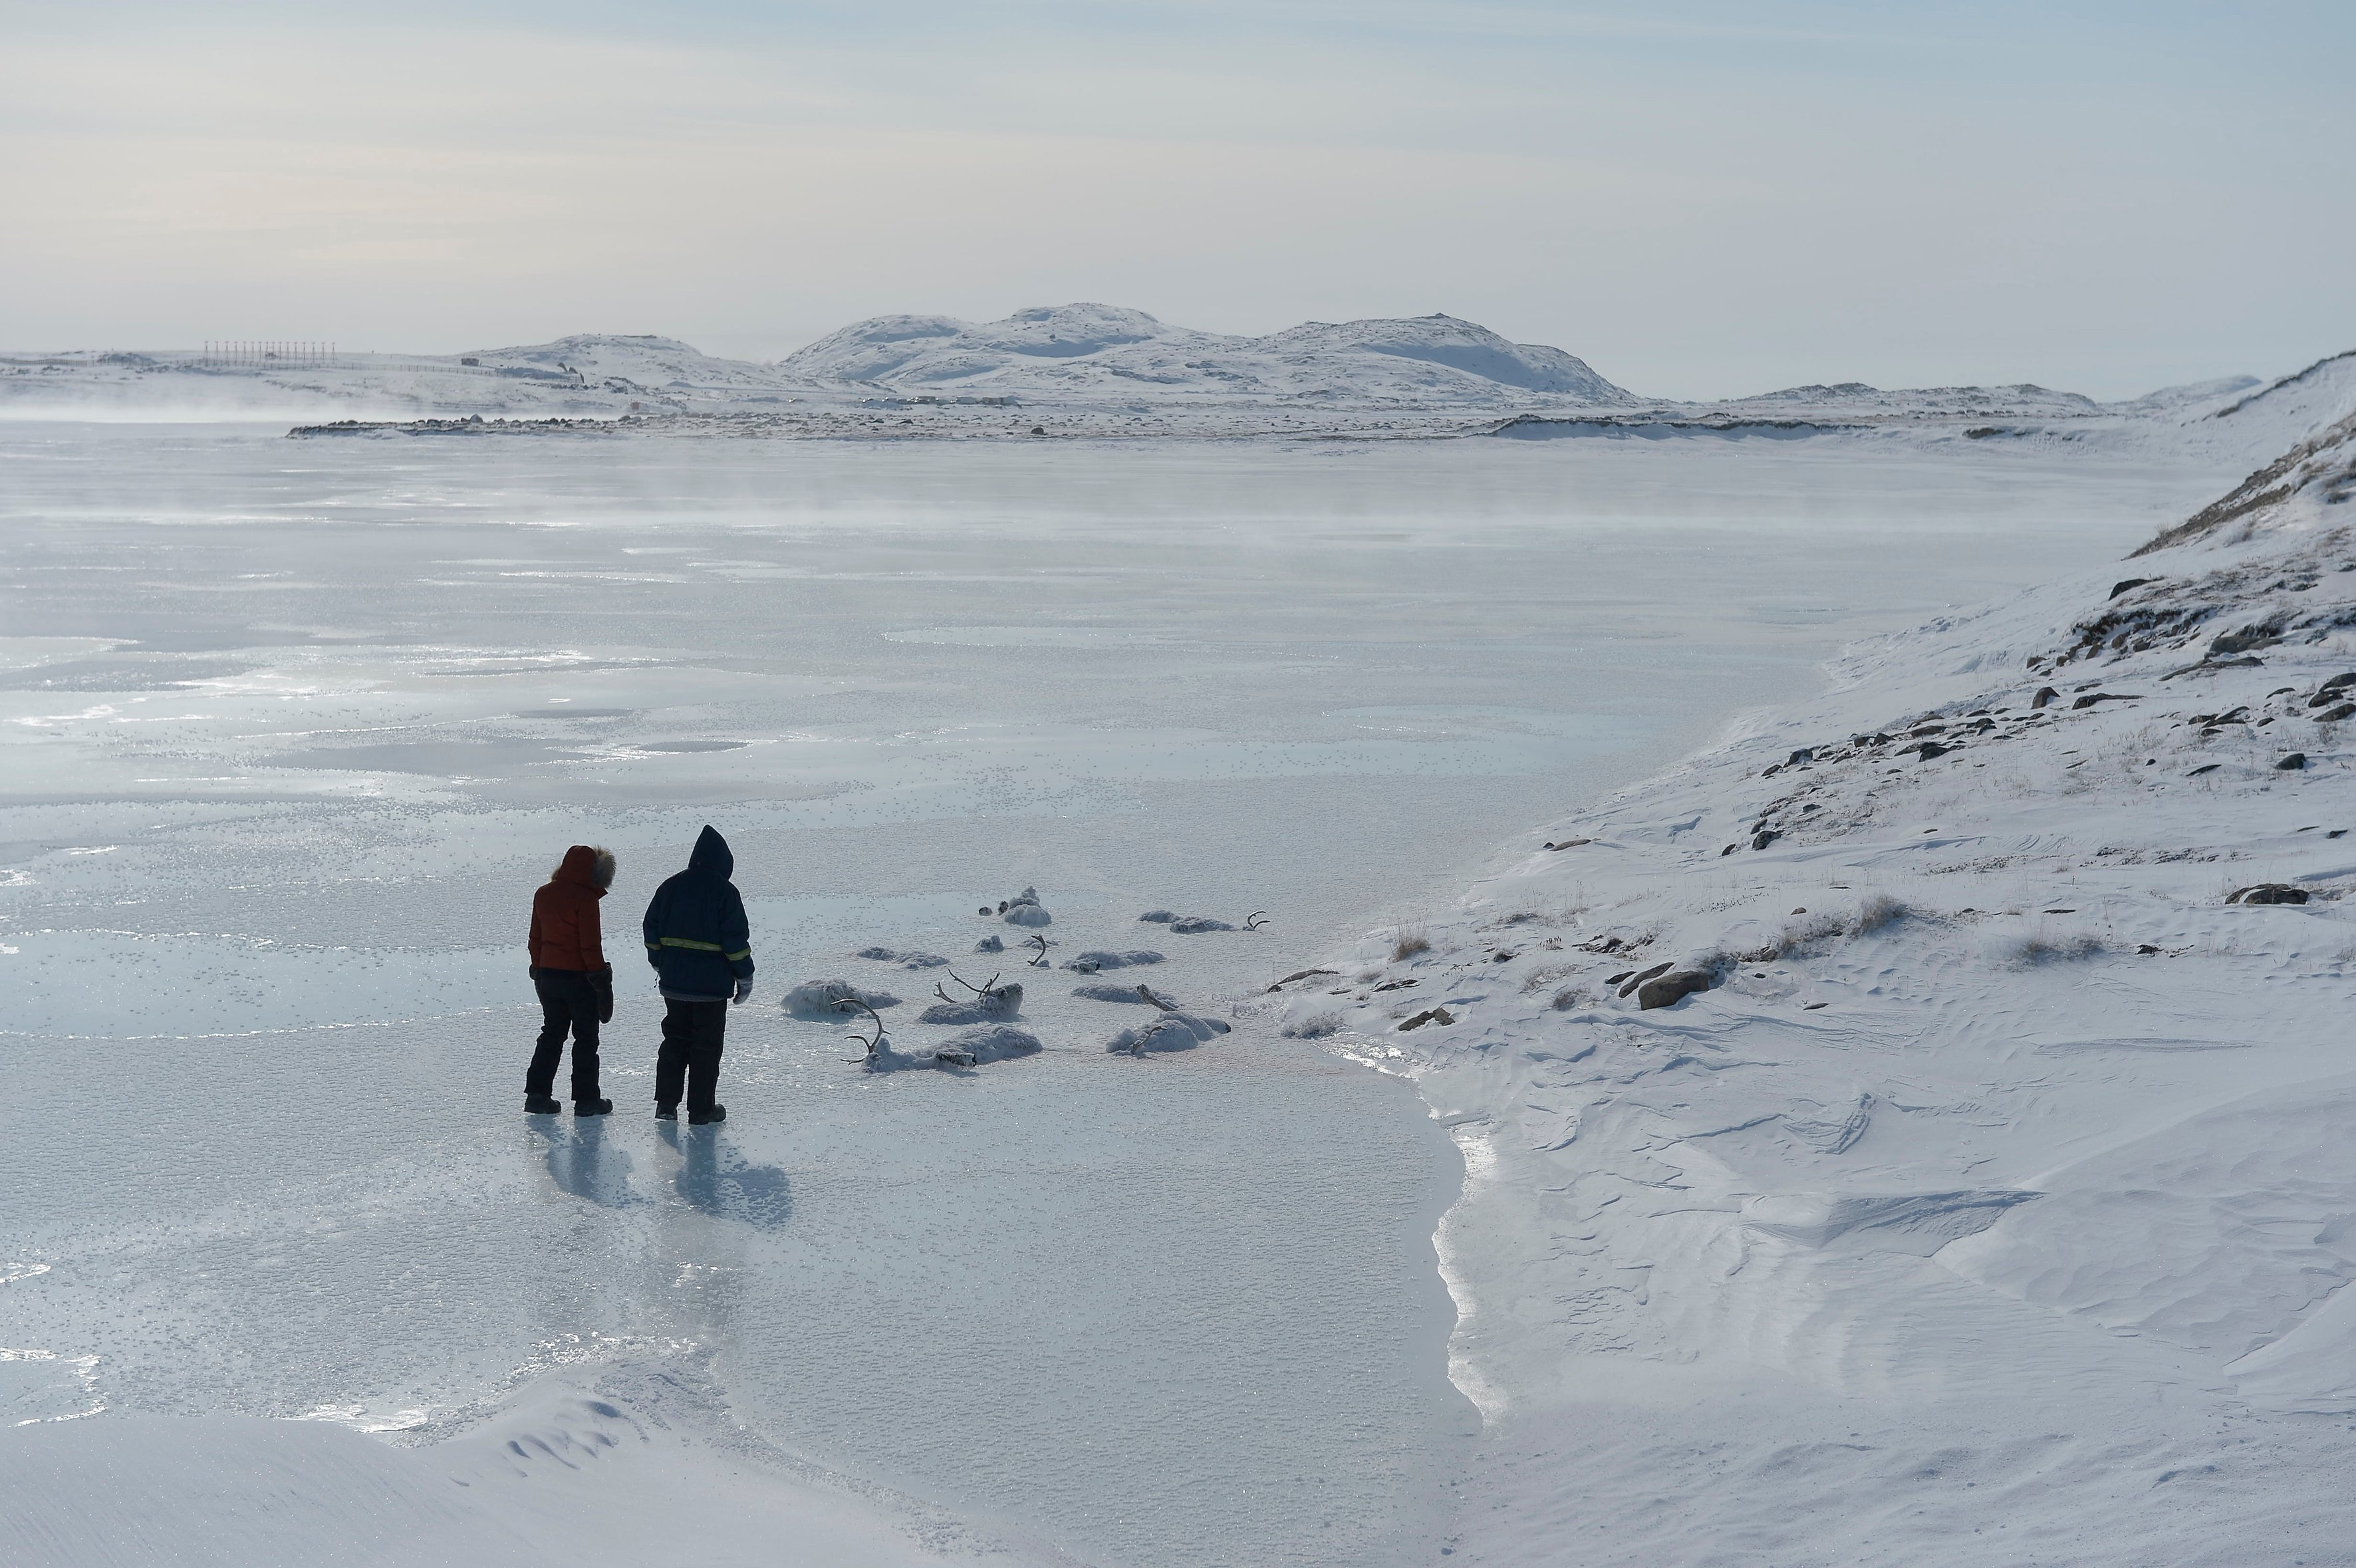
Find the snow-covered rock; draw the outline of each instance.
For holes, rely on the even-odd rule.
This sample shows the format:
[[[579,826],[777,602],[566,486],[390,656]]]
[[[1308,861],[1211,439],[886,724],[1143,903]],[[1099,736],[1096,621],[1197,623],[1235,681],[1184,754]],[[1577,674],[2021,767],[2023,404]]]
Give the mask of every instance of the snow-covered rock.
[[[841,979],[827,979],[804,983],[788,990],[781,1000],[782,1010],[789,1015],[807,1020],[837,1020],[858,1011],[857,1004],[879,1010],[899,1004],[900,999],[883,992],[864,989]]]
[[[1027,928],[1044,927],[1052,924],[1052,916],[1042,907],[1035,886],[1026,886],[1021,893],[1001,903],[999,910],[1000,916],[1006,923]]]
[[[1134,983],[1098,983],[1075,987],[1071,994],[1079,999],[1126,1004],[1151,1004],[1148,997],[1141,993],[1141,988]]]
[[[1131,1055],[1191,1049],[1201,1043],[1231,1031],[1225,1022],[1156,1003],[1163,1010],[1152,1021],[1119,1031],[1106,1045],[1108,1053]]]
[[[946,967],[949,961],[941,955],[917,950],[901,950],[881,946],[873,946],[859,950],[854,956],[872,961],[894,964],[909,971],[920,971]]]
[[[982,987],[971,996],[937,1002],[924,1010],[917,1021],[930,1025],[972,1025],[1007,1021],[1018,1016],[1024,992],[1021,983],[1006,982]]]
[[[1044,1047],[1035,1034],[1001,1023],[962,1030],[930,1047],[903,1051],[888,1040],[862,1064],[867,1072],[883,1073],[927,1069],[963,1069],[1038,1054]]]
[[[1164,954],[1148,950],[1133,950],[1123,951],[1091,950],[1078,954],[1065,962],[1063,968],[1076,972],[1088,973],[1128,967],[1154,965],[1164,961]]]

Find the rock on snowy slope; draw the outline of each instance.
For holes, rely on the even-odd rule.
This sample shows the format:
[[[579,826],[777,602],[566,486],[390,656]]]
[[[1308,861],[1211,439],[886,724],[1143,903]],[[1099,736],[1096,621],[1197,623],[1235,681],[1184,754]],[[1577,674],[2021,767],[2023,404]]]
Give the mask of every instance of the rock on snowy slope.
[[[1639,401],[1559,349],[1514,344],[1486,328],[1446,316],[1302,325],[1265,338],[1231,337],[1170,326],[1141,311],[1092,303],[1021,310],[999,322],[971,323],[943,317],[886,316],[848,326],[792,355],[778,369],[797,377],[858,381],[893,388],[1017,395],[1027,398],[1110,396],[1128,398],[1301,396],[1486,403],[1535,393],[1601,405],[1626,405]]]
[[[2115,597],[2117,572],[2055,584],[1857,648],[1837,664],[1835,690],[1546,832],[1592,841],[1579,854],[1517,856],[1429,928],[1430,950],[1398,961],[1377,936],[1333,967],[1370,977],[1351,994],[1269,1004],[1343,1014],[1334,1047],[1408,1074],[1467,1152],[1468,1182],[1438,1241],[1460,1314],[1451,1375],[1484,1412],[1487,1452],[1470,1482],[1460,1561],[1537,1562],[1552,1531],[1577,1527],[1593,1564],[1825,1560],[1938,1563],[2328,1561],[2356,1524],[2335,1417],[2356,1412],[2356,1247],[2343,1218],[2356,1182],[2356,1086],[2343,1026],[2356,987],[2356,765],[2332,682],[2356,671],[2356,510],[2347,462],[2356,434],[2336,426],[2286,456],[2228,520],[2156,541]],[[1646,1011],[1618,990],[1661,961],[1726,977],[1673,1008]],[[1433,1004],[1441,978],[1454,1026],[1399,1034],[1392,1025]],[[2304,889],[2306,903],[2226,902],[2253,883]],[[2257,638],[2231,660],[2206,657],[2221,632]],[[2074,702],[2031,705],[2048,683]]]

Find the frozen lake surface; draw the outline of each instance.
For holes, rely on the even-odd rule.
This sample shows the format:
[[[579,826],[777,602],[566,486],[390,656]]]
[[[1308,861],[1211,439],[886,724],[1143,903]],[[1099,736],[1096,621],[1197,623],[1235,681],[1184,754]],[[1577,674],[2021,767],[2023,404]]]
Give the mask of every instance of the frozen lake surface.
[[[974,959],[979,905],[1037,885],[1059,949],[1156,948],[1155,989],[1218,1012],[1377,918],[1433,905],[1525,828],[1690,750],[1746,709],[1804,694],[1839,642],[2115,556],[2218,488],[2212,470],[1925,438],[1261,446],[879,446],[583,439],[286,442],[274,427],[0,425],[1,1054],[15,1090],[0,1113],[0,1393],[15,1421],[91,1411],[312,1414],[434,1437],[539,1371],[572,1363],[677,1360],[707,1372],[729,1418],[819,1464],[1105,1563],[1367,1563],[1430,1558],[1476,1414],[1445,1379],[1452,1308],[1430,1242],[1462,1167],[1410,1087],[1274,1036],[1261,1017],[1184,1057],[1109,1058],[1103,1042],[1141,1010],[1069,995],[1085,976],[1029,970],[1023,1015],[1049,1050],[969,1075],[862,1073],[841,1029],[781,1015],[787,985],[833,975],[896,993],[895,1039],[926,1043],[913,1015],[938,975],[850,957],[871,943],[948,955],[969,980],[1022,961]],[[643,900],[709,820],[733,842],[762,979],[732,1020],[719,1137],[655,1126],[647,1114],[658,1000],[630,950]],[[605,1045],[611,1123],[527,1122],[516,1102],[536,1020],[519,945],[530,891],[572,842],[610,843],[623,869],[605,919],[622,997]],[[1184,937],[1135,918],[1153,908],[1268,928]]]

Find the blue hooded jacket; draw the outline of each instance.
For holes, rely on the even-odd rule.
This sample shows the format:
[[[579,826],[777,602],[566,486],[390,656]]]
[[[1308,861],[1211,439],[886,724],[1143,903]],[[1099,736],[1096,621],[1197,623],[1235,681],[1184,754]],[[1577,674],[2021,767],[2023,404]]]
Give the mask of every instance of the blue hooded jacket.
[[[685,1000],[725,1000],[734,995],[736,983],[754,976],[747,918],[738,892],[729,879],[734,868],[733,853],[717,831],[706,824],[693,848],[687,869],[663,881],[647,909],[642,927],[649,961],[659,972],[662,995]]]

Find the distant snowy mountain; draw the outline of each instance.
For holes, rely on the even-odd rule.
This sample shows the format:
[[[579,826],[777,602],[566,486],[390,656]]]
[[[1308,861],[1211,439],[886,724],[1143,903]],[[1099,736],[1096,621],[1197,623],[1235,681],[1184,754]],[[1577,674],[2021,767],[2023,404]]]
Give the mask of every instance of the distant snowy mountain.
[[[1170,325],[1143,311],[1102,304],[1033,307],[982,324],[938,315],[887,315],[848,325],[775,364],[712,356],[678,338],[596,333],[441,356],[343,352],[327,360],[223,360],[190,350],[0,355],[0,411],[46,417],[293,418],[347,434],[413,421],[630,420],[637,430],[830,439],[1343,437],[1391,440],[1498,434],[1522,438],[1663,438],[1728,433],[1799,439],[1836,430],[1944,428],[1976,438],[2067,439],[2196,455],[2243,472],[2356,410],[2356,350],[2334,356],[2267,385],[2244,376],[2189,384],[2110,403],[2035,384],[1885,389],[1857,381],[1804,384],[1720,402],[1682,402],[1632,394],[1559,348],[1518,343],[1450,315],[1307,323],[1263,337],[1228,336]]]
[[[788,380],[771,365],[711,357],[683,342],[661,337],[582,334],[542,344],[479,350],[460,357],[459,364],[530,379],[599,387],[616,382],[650,392],[723,397],[784,391]]]
[[[1858,381],[1829,385],[1809,384],[1729,401],[1711,406],[1733,413],[1769,417],[1804,415],[1884,420],[1895,417],[1992,417],[2083,418],[2102,412],[2102,405],[2081,394],[2054,391],[2029,382],[1991,387],[1975,386],[1883,390]]]
[[[1095,303],[1020,310],[1000,322],[972,323],[938,316],[883,316],[841,328],[782,361],[779,370],[797,379],[851,381],[900,390],[951,391],[1038,397],[1262,397],[1439,401],[1483,403],[1526,400],[1532,393],[1603,406],[1627,406],[1643,401],[1604,379],[1576,357],[1555,348],[1515,344],[1482,327],[1445,316],[1302,325],[1265,338],[1231,337],[1170,326],[1143,312]]]

